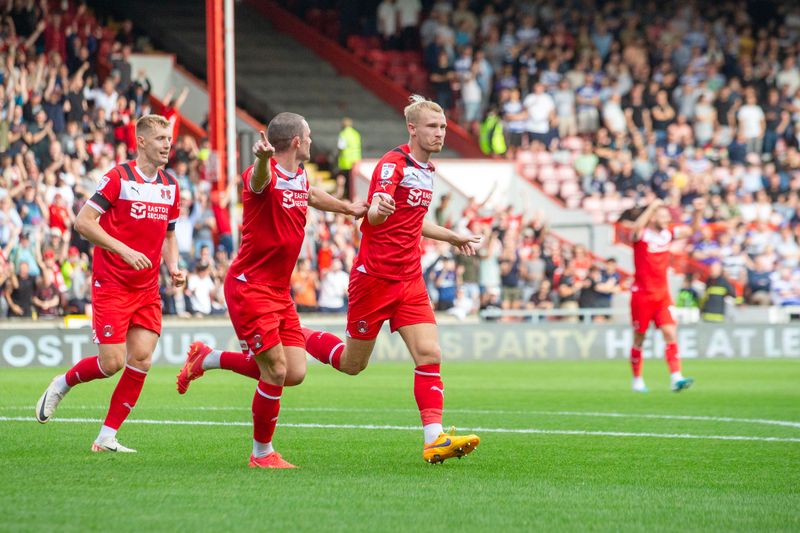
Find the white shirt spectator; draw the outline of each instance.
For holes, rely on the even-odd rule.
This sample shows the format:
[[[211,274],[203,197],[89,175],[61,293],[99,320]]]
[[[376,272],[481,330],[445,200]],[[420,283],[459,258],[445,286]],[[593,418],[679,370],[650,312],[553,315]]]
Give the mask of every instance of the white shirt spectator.
[[[396,7],[399,18],[399,24],[401,28],[416,27],[419,22],[419,15],[422,7],[419,0],[397,0]]]
[[[187,287],[191,293],[191,301],[194,312],[210,315],[212,310],[212,294],[215,288],[214,281],[207,272],[202,275],[193,273],[189,276]]]
[[[552,97],[546,93],[531,93],[524,99],[523,104],[526,109],[528,114],[527,123],[527,131],[534,133],[545,134],[549,132],[550,128],[550,115],[555,111],[555,104]]]
[[[556,112],[559,117],[573,117],[575,114],[575,94],[573,90],[570,89],[566,90],[556,90],[553,96],[556,108]]]
[[[781,70],[776,77],[776,86],[782,91],[787,88],[787,94],[792,95],[800,88],[800,70],[795,66],[792,68]]]
[[[626,118],[619,101],[615,99],[611,99],[603,105],[602,114],[604,122],[610,131],[615,134],[618,133],[624,133],[627,127]]]
[[[344,298],[347,294],[349,281],[349,277],[347,273],[341,270],[331,270],[324,275],[320,283],[320,293],[318,301],[319,307],[335,309],[342,308],[345,304]]]
[[[393,1],[389,0],[383,0],[379,5],[377,9],[378,29],[382,36],[386,38],[392,37],[397,33],[398,27],[398,17],[397,8]]]
[[[760,106],[756,105],[743,105],[737,113],[737,117],[741,130],[744,134],[745,138],[752,139],[761,137],[764,133],[762,127],[765,116]]]

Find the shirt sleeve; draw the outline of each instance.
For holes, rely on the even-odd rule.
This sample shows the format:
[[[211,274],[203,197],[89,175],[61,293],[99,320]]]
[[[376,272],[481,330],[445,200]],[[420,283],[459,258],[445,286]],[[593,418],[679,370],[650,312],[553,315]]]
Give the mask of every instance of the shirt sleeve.
[[[119,174],[113,170],[102,177],[97,186],[95,193],[87,202],[88,205],[101,213],[104,213],[117,202],[119,198],[121,185]]]
[[[173,203],[170,207],[167,231],[174,231],[178,219],[180,214],[180,189],[176,179],[175,181],[175,189]]]
[[[400,164],[389,162],[381,162],[374,170],[372,178],[372,195],[383,195],[393,199],[397,187],[400,182],[402,174],[402,168]],[[372,199],[370,196],[370,203]]]

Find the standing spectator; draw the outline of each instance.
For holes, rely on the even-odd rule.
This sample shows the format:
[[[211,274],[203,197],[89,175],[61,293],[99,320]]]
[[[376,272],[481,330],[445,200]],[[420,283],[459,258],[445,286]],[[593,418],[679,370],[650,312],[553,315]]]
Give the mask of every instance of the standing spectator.
[[[398,11],[394,0],[382,0],[377,8],[377,31],[382,37],[384,49],[393,50],[399,48],[400,42],[400,38],[398,26]]]
[[[508,146],[507,157],[512,158],[516,155],[517,151],[522,145],[523,137],[526,127],[526,113],[523,105],[520,99],[520,93],[519,89],[515,88],[509,91],[508,95],[508,99],[503,105],[503,110],[504,128],[508,135],[508,139],[507,144]]]
[[[38,318],[50,318],[57,317],[60,313],[60,308],[61,296],[58,288],[55,283],[52,270],[47,269],[43,269],[42,274],[38,281],[34,295],[31,300],[35,307]]]
[[[736,298],[736,294],[734,288],[724,276],[721,261],[715,260],[710,264],[709,271],[709,275],[706,281],[706,289],[700,303],[701,315],[704,321],[713,322],[721,322],[725,320],[727,300]]]
[[[398,17],[398,21],[400,28],[400,39],[403,50],[412,50],[419,47],[418,27],[420,14],[422,7],[420,0],[396,0],[396,6]]]
[[[449,57],[445,50],[441,50],[438,54],[435,66],[431,69],[430,78],[431,83],[436,96],[436,101],[446,111],[452,108],[453,103],[452,98],[452,85],[455,79],[455,72],[450,63]]]
[[[556,109],[558,135],[562,138],[577,134],[576,108],[576,103],[575,92],[569,87],[569,82],[565,77],[559,81],[558,88],[553,94],[553,98]]]
[[[765,119],[765,115],[761,107],[758,105],[755,91],[752,88],[747,91],[745,99],[746,104],[740,107],[737,113],[737,117],[739,132],[743,135],[746,142],[747,153],[761,153],[766,124]]]
[[[570,260],[559,279],[557,291],[559,298],[559,307],[562,309],[576,309],[580,307],[578,301],[583,283],[575,273],[574,268]],[[566,320],[572,322],[577,322],[579,317],[570,315]]]
[[[338,259],[334,259],[329,269],[323,274],[320,282],[319,311],[325,313],[344,313],[347,309],[346,299],[348,294],[349,276],[343,269],[342,261]]]
[[[791,268],[784,266],[779,271],[772,274],[770,290],[772,303],[778,306],[800,306],[800,275],[794,275]]]
[[[586,74],[583,85],[576,91],[577,115],[577,123],[578,133],[595,133],[599,127],[599,110],[600,100],[599,93],[595,85],[594,77],[590,74]]]
[[[317,273],[311,269],[311,262],[307,259],[302,259],[298,261],[296,270],[292,273],[290,282],[296,306],[299,312],[312,312],[317,311],[317,291],[319,287],[319,279]]]
[[[190,296],[192,308],[195,314],[209,316],[217,310],[215,303],[217,296],[218,287],[210,275],[210,266],[208,263],[198,262],[193,273],[188,277],[186,293]]]
[[[747,286],[747,302],[753,305],[767,306],[770,304],[771,278],[772,272],[767,258],[763,256],[758,256],[755,261],[755,269],[748,269]]]
[[[549,147],[551,136],[551,125],[555,124],[555,112],[556,108],[553,99],[545,90],[545,85],[539,82],[534,85],[534,91],[524,98],[523,105],[526,112],[527,121],[526,128],[530,142],[540,142],[545,148]]]
[[[434,284],[438,294],[436,309],[440,311],[446,311],[454,306],[456,295],[456,287],[457,277],[455,261],[452,257],[446,257],[442,263],[442,267],[439,271],[435,273]]]
[[[18,273],[11,271],[10,279],[6,283],[5,296],[9,307],[8,316],[20,318],[31,318],[33,310],[33,300],[35,289],[35,278],[31,275],[28,263],[24,262],[19,264]]]

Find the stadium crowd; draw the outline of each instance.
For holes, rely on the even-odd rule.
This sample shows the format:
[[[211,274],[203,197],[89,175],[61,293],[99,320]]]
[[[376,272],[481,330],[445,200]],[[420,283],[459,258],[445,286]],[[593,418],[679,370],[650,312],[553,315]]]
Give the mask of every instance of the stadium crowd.
[[[800,92],[798,12],[785,12],[759,26],[737,4],[724,4],[699,13],[692,9],[638,4],[632,8],[609,2],[592,21],[576,8],[504,2],[419,3],[382,1],[376,10],[406,9],[404,23],[386,40],[389,47],[422,47],[440,103],[450,104],[466,124],[491,121],[504,130],[503,142],[488,142],[489,151],[508,153],[535,171],[530,177],[544,183],[543,165],[574,178],[585,208],[615,213],[655,195],[667,199],[676,222],[708,222],[689,243],[690,257],[710,267],[719,262],[726,276],[743,285],[748,303],[786,305],[800,302],[800,200]],[[2,317],[44,317],[84,312],[91,299],[91,248],[72,228],[72,221],[106,170],[135,154],[134,120],[152,109],[146,72],[132,72],[128,58],[138,42],[130,21],[109,28],[100,25],[86,5],[6,0],[0,10],[0,271]],[[476,258],[456,256],[448,248],[425,242],[424,272],[436,307],[461,318],[483,309],[606,307],[625,284],[613,260],[596,262],[583,247],[564,243],[547,232],[546,221],[472,203],[463,213],[453,213],[445,197],[434,213],[440,224],[484,234],[484,245]],[[189,135],[177,137],[169,168],[181,185],[181,215],[176,228],[183,266],[190,274],[186,288],[173,289],[162,274],[164,313],[180,316],[225,314],[221,285],[234,251],[227,196],[217,191],[205,172],[210,148]],[[348,275],[360,238],[352,219],[310,211],[305,245],[291,284],[298,307],[304,311],[340,312],[346,309]],[[178,126],[184,94],[168,94],[161,111]],[[407,23],[415,10],[417,26]]]

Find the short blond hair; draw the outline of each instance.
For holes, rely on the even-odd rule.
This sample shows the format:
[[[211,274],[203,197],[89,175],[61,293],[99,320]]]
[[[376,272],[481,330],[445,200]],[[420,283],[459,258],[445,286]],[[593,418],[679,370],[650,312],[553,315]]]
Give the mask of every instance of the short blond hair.
[[[137,137],[142,136],[157,128],[166,128],[170,126],[170,122],[163,116],[155,114],[149,114],[141,117],[137,120],[135,128]]]
[[[424,110],[429,110],[438,113],[444,114],[444,112],[440,105],[433,101],[429,100],[423,96],[415,94],[412,94],[409,98],[409,104],[404,108],[404,113],[407,124],[416,122],[419,118],[420,113]]]

